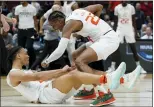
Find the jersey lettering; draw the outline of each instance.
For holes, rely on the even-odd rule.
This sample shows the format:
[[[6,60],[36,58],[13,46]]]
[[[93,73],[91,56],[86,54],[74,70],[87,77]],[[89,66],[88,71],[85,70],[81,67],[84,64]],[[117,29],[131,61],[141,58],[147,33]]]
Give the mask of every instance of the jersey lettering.
[[[97,25],[100,19],[101,18],[99,18],[96,16],[90,13],[89,14],[86,18],[85,20],[88,21],[90,18],[91,23],[95,25]]]

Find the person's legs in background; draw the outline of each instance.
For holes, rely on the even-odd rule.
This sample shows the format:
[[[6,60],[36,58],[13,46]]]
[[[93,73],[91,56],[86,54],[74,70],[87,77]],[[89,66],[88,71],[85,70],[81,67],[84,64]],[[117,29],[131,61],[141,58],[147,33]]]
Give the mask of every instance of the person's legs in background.
[[[25,48],[26,40],[27,40],[25,32],[26,34],[26,31],[24,30],[19,29],[18,32],[18,36],[17,34],[18,38],[17,41],[18,39],[18,46],[23,46],[21,47]]]
[[[120,50],[120,45],[119,47],[115,52],[111,54],[111,58],[112,62],[111,60],[111,65],[106,72],[111,72],[115,70],[119,65],[121,61]]]
[[[49,41],[45,40],[45,45],[43,51],[38,57],[33,64],[30,69],[35,70],[36,70],[36,67],[41,64],[41,63],[46,56],[48,55],[48,50],[49,52],[48,48],[49,50],[48,42]]]
[[[35,52],[33,47],[34,39],[28,38],[27,39],[26,44],[26,48],[28,52],[29,57],[30,56],[29,63],[29,67],[30,69],[32,65],[36,58]]]

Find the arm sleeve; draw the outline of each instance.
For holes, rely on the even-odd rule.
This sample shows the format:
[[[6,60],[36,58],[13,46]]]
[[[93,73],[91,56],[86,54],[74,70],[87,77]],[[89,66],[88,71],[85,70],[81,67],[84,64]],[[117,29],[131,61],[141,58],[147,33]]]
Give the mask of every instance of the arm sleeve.
[[[70,62],[72,62],[72,54],[75,50],[75,48],[76,38],[71,36],[71,38],[69,42],[69,45],[67,47],[68,57]]]
[[[49,64],[49,63],[54,61],[61,57],[65,51],[69,42],[69,39],[65,38],[61,38],[61,39],[58,46],[55,50],[44,62],[44,63]]]

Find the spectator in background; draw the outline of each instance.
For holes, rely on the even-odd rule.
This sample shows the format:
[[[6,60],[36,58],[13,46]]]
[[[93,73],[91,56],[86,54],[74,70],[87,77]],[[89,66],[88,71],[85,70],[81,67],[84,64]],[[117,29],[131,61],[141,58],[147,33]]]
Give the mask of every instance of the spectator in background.
[[[152,21],[151,17],[150,16],[146,16],[145,21],[146,25],[147,24]]]
[[[55,10],[63,11],[62,10],[62,9],[60,5],[54,4],[56,5],[53,5],[51,9],[50,9],[41,17],[40,22],[40,28],[39,33],[42,34],[43,34],[43,29],[42,26],[43,28],[43,23],[46,21],[48,21],[48,16]]]
[[[110,17],[107,13],[105,16],[104,14],[104,21],[107,22],[113,29],[113,23],[110,19]]]
[[[146,34],[142,37],[140,38],[143,39],[153,39],[153,35],[152,32],[151,27],[147,27],[146,30]]]
[[[36,13],[38,13],[41,8],[39,3],[35,1],[32,1],[31,4],[32,5],[36,8]]]
[[[22,1],[21,4],[22,5],[18,5],[15,10],[16,19],[18,20],[18,45],[24,47],[22,48],[27,48],[29,56],[30,56],[30,61],[29,66],[30,68],[33,62],[34,62],[36,57],[35,54],[33,46],[34,39],[36,38],[35,36],[38,31],[38,28],[36,16],[36,11],[35,7],[30,4],[26,1]]]
[[[17,34],[18,33],[14,34],[12,40],[13,38],[13,46],[18,46],[18,38]]]
[[[53,26],[50,26],[48,22],[48,16],[51,14],[47,11],[42,17],[46,19],[47,19],[45,22],[44,21],[43,19],[42,22],[40,21],[42,23],[40,23],[41,28],[39,29],[43,30],[39,33],[43,34],[44,33],[45,47],[44,47],[43,51],[35,61],[31,67],[32,70],[35,70],[36,69],[38,65],[40,65],[42,61],[56,49],[59,43],[59,39],[58,41],[59,37],[60,39],[58,31],[56,31],[51,27]],[[55,61],[48,66],[50,67],[45,68],[49,70],[54,69],[58,69],[59,67],[63,67],[65,64],[64,58],[62,56],[59,60]],[[51,11],[61,11],[61,6],[59,5],[53,5],[51,9],[53,10]],[[44,22],[44,23],[43,26],[41,25],[43,22]],[[44,32],[42,31],[44,30]]]
[[[147,25],[145,24],[143,24],[140,32],[140,37],[144,36],[146,32]]]
[[[136,3],[136,16],[135,14],[136,18],[135,16],[136,21],[136,25],[138,32],[141,30],[142,24],[146,23],[145,22],[145,18],[144,13],[145,12],[141,11],[141,7],[140,3]]]
[[[7,17],[10,18],[15,18],[15,7],[13,7],[10,13],[7,14]]]
[[[4,14],[6,16],[9,12],[9,10],[5,1],[2,1],[2,6],[1,4],[2,8],[2,14]]]
[[[148,16],[152,17],[153,15],[153,2],[151,1],[142,1],[141,4],[141,9],[144,13],[147,17]]]
[[[6,17],[5,15],[1,14],[2,10],[0,7],[0,70],[1,72],[0,73],[5,74],[7,74],[7,65],[6,61],[7,57],[7,49],[6,49],[4,41],[2,37],[3,31],[8,32],[10,28],[9,24],[6,22],[10,22],[15,23],[12,19]]]
[[[109,1],[109,6],[108,4],[107,12],[109,15],[112,21],[113,19],[114,21],[113,17],[114,19],[114,8],[122,2],[120,1]]]
[[[12,34],[7,32],[3,32],[2,36],[6,47],[8,50],[12,48],[13,48],[13,43]]]
[[[77,3],[73,1],[64,1],[64,5],[62,7],[63,12],[67,18],[72,12],[73,10],[74,12],[74,10],[79,8],[78,3]]]
[[[148,24],[147,26],[152,28],[150,29],[153,29],[153,24],[152,19]]]

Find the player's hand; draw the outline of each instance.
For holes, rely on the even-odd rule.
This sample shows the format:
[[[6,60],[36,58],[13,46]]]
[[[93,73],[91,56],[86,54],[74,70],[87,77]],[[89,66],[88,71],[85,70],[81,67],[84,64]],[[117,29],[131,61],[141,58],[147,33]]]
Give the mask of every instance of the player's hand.
[[[71,62],[71,67],[72,69],[76,69],[76,66],[74,61]]]
[[[12,18],[12,22],[15,26],[17,23],[17,22],[16,18]]]
[[[43,35],[43,30],[40,30],[39,33],[39,35]]]
[[[65,72],[66,72],[70,71],[70,67],[67,65],[65,66],[61,69]]]
[[[50,65],[48,64],[47,64],[43,62],[42,61],[41,66],[44,68],[46,68]]]
[[[75,68],[71,67],[70,67],[67,65],[65,66],[61,69],[65,72],[69,72],[73,70],[75,70]]]

